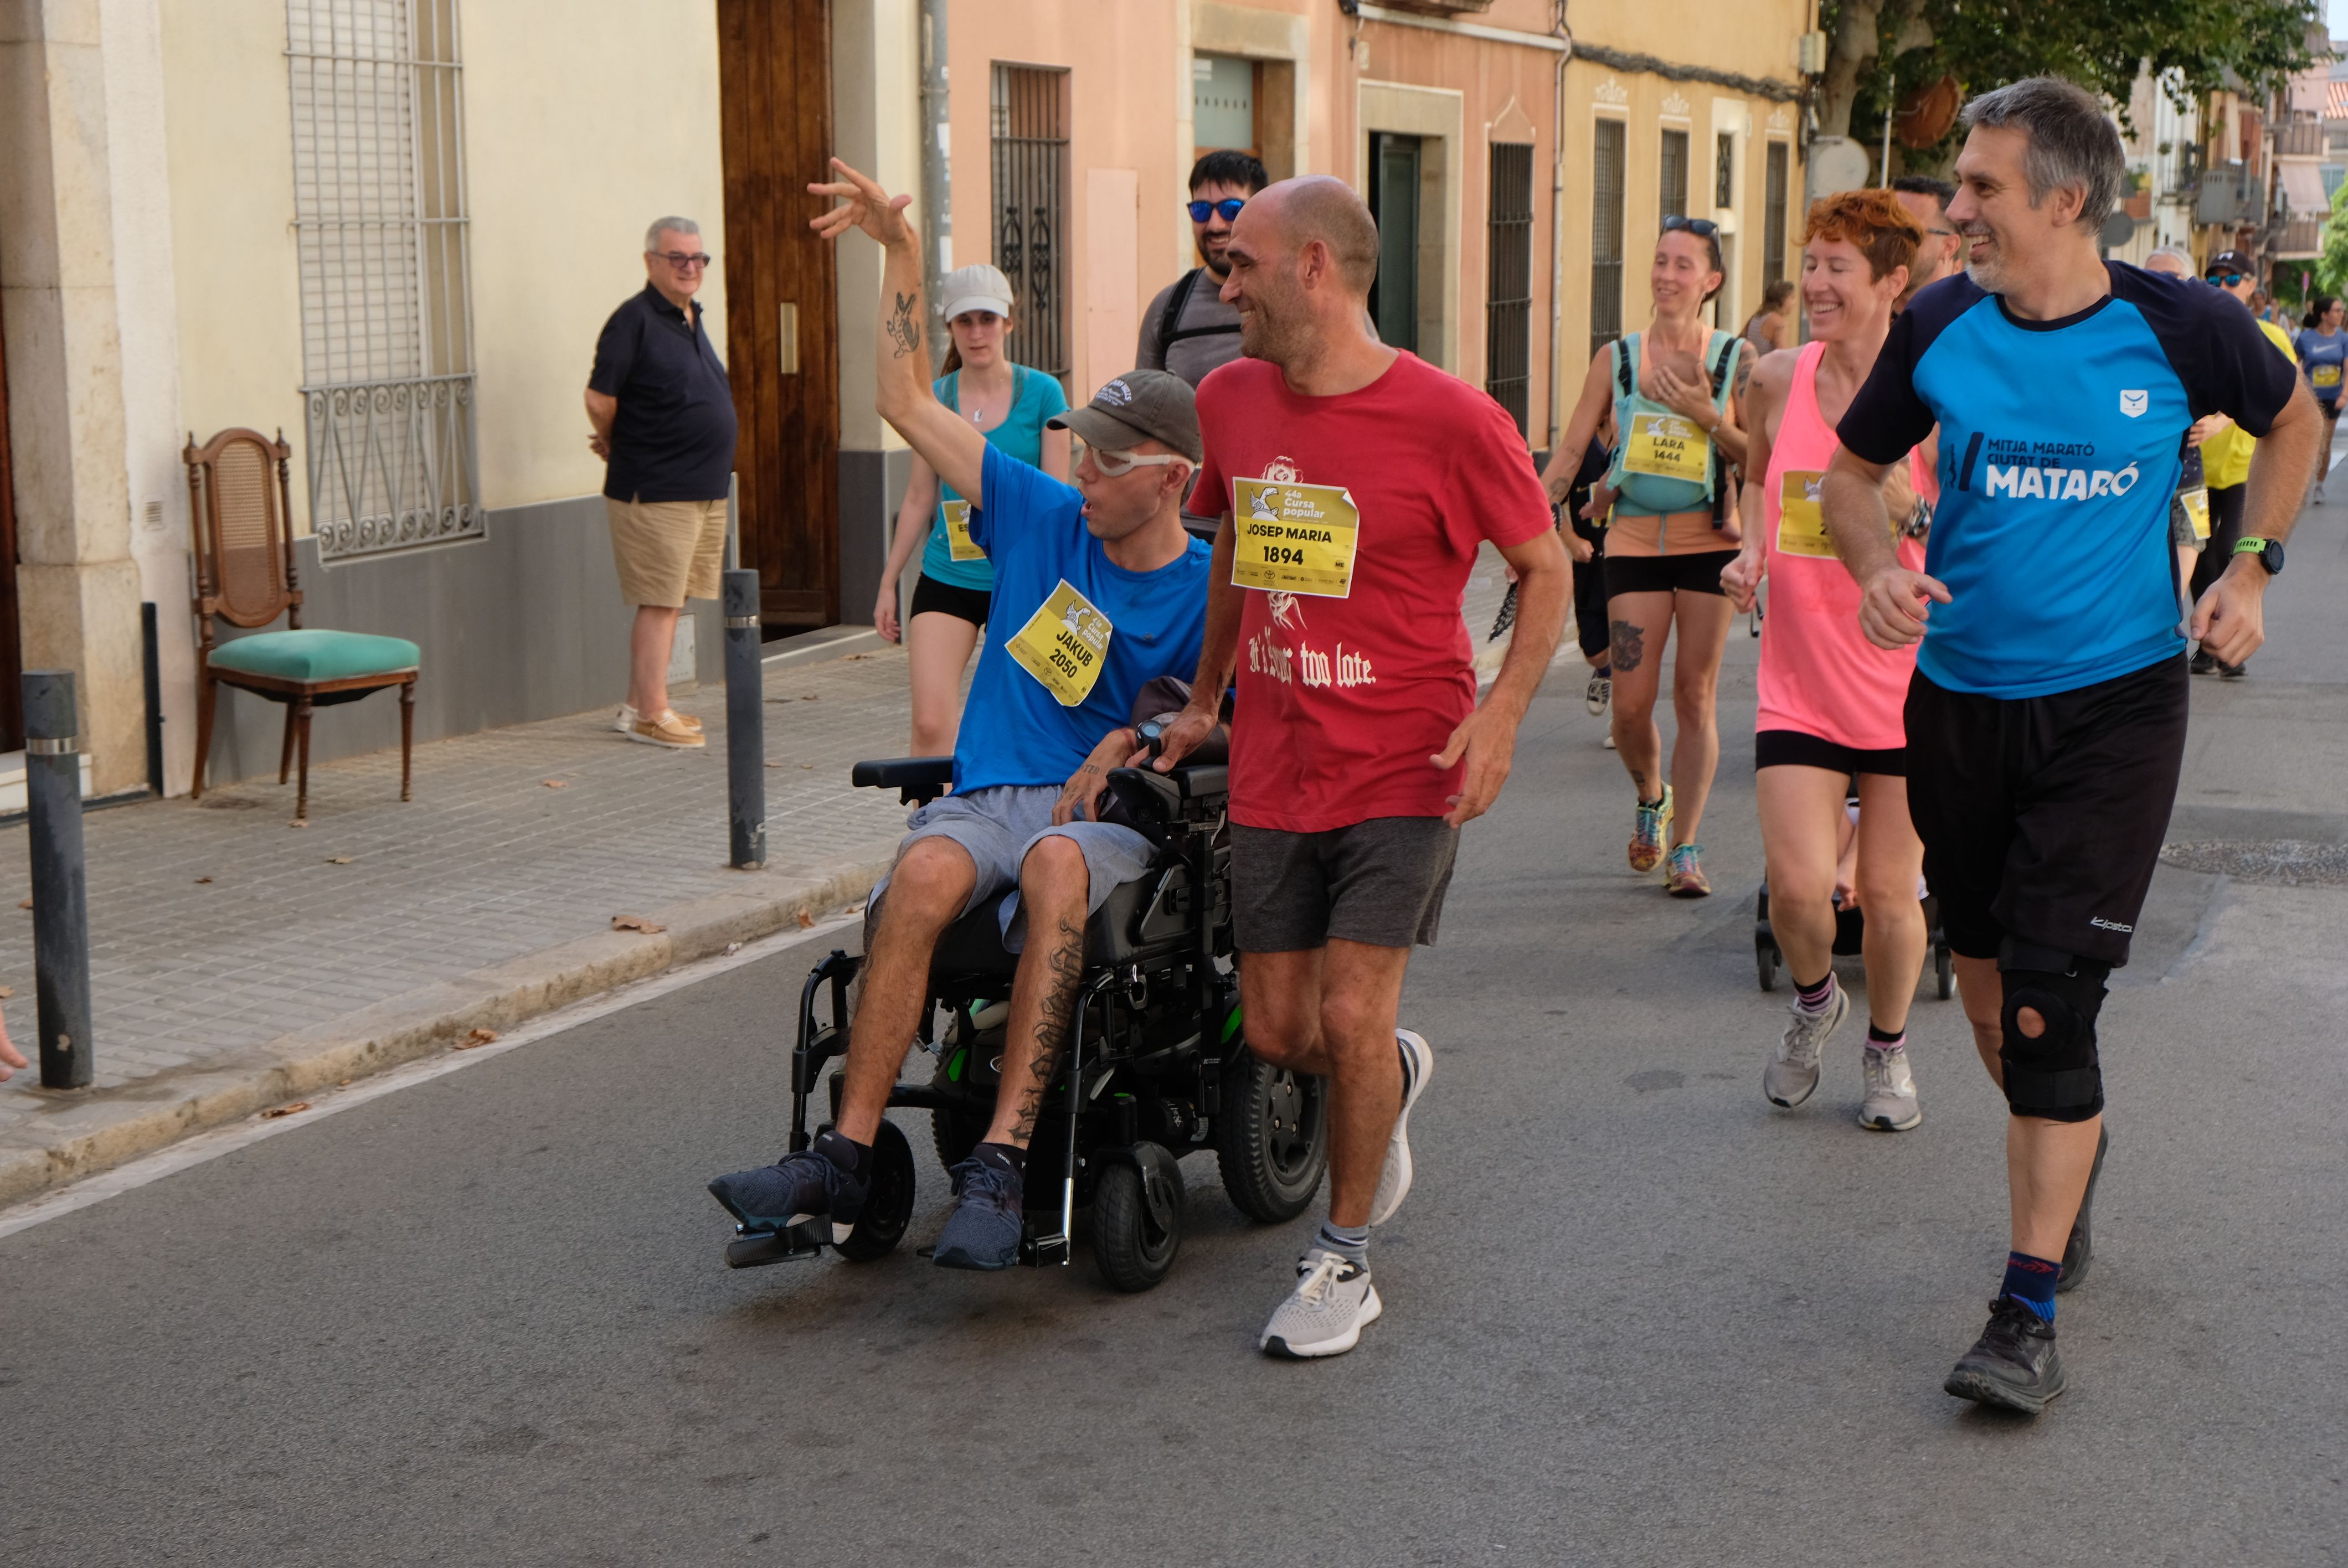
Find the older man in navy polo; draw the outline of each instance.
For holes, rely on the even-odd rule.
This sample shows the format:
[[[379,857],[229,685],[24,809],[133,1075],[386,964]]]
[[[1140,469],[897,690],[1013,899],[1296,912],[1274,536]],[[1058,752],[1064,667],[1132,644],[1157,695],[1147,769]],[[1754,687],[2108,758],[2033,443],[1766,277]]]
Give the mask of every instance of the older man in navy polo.
[[[644,257],[648,285],[613,313],[602,332],[585,395],[593,450],[607,460],[604,494],[623,600],[637,607],[632,633],[630,690],[613,727],[633,741],[681,750],[705,745],[699,722],[675,714],[666,701],[666,675],[677,618],[687,598],[718,598],[725,540],[726,504],[736,436],[736,419],[726,371],[705,330],[695,295],[712,260],[692,219],[664,216],[647,231]]]

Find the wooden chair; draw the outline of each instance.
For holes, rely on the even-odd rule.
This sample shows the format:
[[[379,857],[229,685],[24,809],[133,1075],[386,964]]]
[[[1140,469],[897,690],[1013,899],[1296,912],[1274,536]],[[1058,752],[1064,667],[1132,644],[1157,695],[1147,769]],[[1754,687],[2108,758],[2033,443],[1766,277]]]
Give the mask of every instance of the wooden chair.
[[[419,674],[419,648],[404,639],[300,627],[301,594],[293,559],[288,476],[291,446],[248,429],[232,427],[199,448],[191,438],[182,455],[189,470],[196,574],[195,614],[200,631],[200,705],[191,796],[199,799],[204,788],[218,684],[238,687],[287,706],[279,782],[283,784],[298,746],[300,772],[295,821],[305,822],[311,719],[314,708],[355,701],[386,687],[401,688],[402,802],[411,800],[411,759],[415,687]],[[283,614],[290,629],[248,636],[215,646],[212,617],[246,630],[266,626]]]

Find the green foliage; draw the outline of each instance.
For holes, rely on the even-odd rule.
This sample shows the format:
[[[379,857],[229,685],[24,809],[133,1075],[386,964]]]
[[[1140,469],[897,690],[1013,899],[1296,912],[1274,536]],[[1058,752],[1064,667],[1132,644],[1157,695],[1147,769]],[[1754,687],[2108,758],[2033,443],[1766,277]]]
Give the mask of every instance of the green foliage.
[[[2315,266],[2317,289],[2337,296],[2348,295],[2348,181],[2333,193],[2331,213],[2322,231],[2320,255]]]

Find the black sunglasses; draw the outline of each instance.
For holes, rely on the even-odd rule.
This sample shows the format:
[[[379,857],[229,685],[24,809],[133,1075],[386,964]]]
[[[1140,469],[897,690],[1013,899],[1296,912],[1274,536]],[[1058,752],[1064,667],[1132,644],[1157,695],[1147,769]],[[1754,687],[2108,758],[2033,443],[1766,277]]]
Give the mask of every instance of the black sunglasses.
[[[1694,219],[1674,214],[1664,217],[1662,227],[1663,232],[1669,232],[1684,231],[1704,238],[1715,237],[1719,231],[1718,225],[1711,220]]]
[[[1187,204],[1189,214],[1194,222],[1204,223],[1218,213],[1227,222],[1234,221],[1245,204],[1245,199],[1233,198],[1212,202],[1202,200],[1192,200]]]

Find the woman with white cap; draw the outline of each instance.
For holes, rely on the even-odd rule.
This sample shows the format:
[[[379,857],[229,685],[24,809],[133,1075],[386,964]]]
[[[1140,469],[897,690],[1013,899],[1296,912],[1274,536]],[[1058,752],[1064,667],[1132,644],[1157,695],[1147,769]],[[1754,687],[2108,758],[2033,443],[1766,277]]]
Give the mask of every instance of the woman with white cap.
[[[908,644],[912,703],[911,755],[942,755],[954,751],[963,674],[986,621],[994,582],[993,570],[966,526],[969,505],[917,455],[874,607],[874,625],[883,637]],[[1014,293],[1004,273],[990,264],[957,268],[943,279],[941,292],[952,340],[943,374],[933,383],[933,393],[945,406],[962,415],[1007,456],[1063,479],[1069,474],[1069,436],[1066,430],[1046,431],[1045,423],[1069,407],[1056,378],[1011,361],[1004,352]],[[918,545],[923,554],[903,627],[899,625],[899,580]]]

